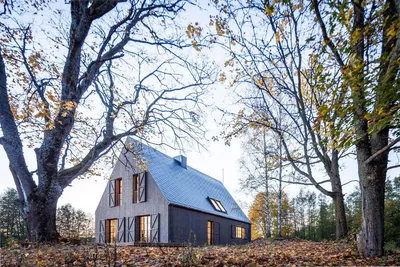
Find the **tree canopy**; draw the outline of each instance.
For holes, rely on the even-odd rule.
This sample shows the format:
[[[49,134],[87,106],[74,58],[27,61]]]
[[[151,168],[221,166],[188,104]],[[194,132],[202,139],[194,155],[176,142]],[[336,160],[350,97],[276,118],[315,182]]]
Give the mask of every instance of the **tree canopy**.
[[[202,45],[199,37],[201,29],[195,25],[179,25],[178,17],[191,2],[183,0],[159,1],[119,1],[98,0],[94,1],[73,1],[66,3],[46,3],[46,9],[33,3],[24,7],[21,15],[16,11],[5,14],[1,23],[0,78],[0,121],[2,132],[0,142],[8,156],[10,167],[20,198],[21,210],[28,221],[31,240],[55,240],[58,236],[55,227],[57,201],[65,188],[75,179],[87,173],[94,174],[98,160],[112,154],[117,144],[123,145],[123,137],[134,136],[141,140],[178,147],[183,142],[198,141],[205,133],[201,126],[203,98],[207,87],[214,82],[213,64],[208,64],[200,52],[192,53]],[[37,169],[29,171],[23,151],[24,144],[35,149]],[[20,5],[20,1],[12,1],[14,7]],[[53,16],[39,16],[48,13]]]

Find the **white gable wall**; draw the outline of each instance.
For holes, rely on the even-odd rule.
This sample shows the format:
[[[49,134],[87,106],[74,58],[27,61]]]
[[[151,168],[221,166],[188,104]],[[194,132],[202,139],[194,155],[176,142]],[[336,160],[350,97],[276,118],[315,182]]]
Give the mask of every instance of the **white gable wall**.
[[[109,204],[109,190],[107,185],[95,213],[96,242],[99,242],[99,232],[100,220],[113,219],[132,217],[145,215],[160,214],[159,241],[162,243],[168,243],[168,203],[149,172],[147,175],[146,180],[146,202],[138,203],[133,203],[132,195],[133,185],[132,179],[134,174],[144,171],[134,166],[133,153],[128,153],[126,156],[131,162],[133,169],[130,164],[125,164],[126,160],[124,155],[121,153],[120,159],[115,166],[111,176],[111,180],[122,178],[122,202],[120,206],[110,207]]]

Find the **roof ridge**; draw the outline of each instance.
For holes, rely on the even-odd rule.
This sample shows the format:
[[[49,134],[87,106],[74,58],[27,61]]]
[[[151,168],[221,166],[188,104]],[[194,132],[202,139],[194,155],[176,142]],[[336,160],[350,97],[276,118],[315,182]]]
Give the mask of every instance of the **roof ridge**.
[[[134,139],[135,138],[129,137],[133,141],[145,146],[148,148],[152,149],[157,152],[161,154],[166,157],[171,158],[169,159],[175,160],[174,157],[172,157],[161,151],[144,143]],[[222,182],[216,178],[213,177],[193,167],[188,164],[187,163],[188,170],[190,167],[190,169],[195,171],[205,176],[218,182],[222,184]]]

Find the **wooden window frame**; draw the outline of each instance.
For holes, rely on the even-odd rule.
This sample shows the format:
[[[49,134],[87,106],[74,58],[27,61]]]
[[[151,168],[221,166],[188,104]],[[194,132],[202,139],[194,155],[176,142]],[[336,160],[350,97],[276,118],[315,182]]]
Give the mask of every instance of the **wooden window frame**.
[[[147,185],[147,172],[142,172],[140,173],[134,174],[132,177],[132,203],[142,203],[147,201],[146,197]]]
[[[245,237],[245,227],[238,225],[234,225],[234,238],[237,239],[243,239],[244,241]]]
[[[114,180],[114,198],[114,206],[121,206],[122,204],[122,178],[118,178]]]
[[[134,174],[132,178],[132,203],[139,203],[139,174]]]

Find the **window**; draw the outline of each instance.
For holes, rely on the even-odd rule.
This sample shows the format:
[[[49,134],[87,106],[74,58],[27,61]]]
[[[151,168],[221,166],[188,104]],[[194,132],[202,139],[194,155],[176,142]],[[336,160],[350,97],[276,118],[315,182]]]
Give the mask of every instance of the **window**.
[[[132,198],[132,202],[134,203],[138,203],[145,202],[146,200],[146,172],[141,172],[143,173],[140,173],[133,175],[133,179]]]
[[[120,178],[115,180],[115,188],[114,186],[115,192],[115,206],[120,206],[122,203],[122,179]]]
[[[110,219],[105,221],[105,242],[108,243],[114,243],[116,242],[117,226],[117,220],[115,219]]]
[[[122,178],[118,178],[118,179],[111,180],[110,179],[108,188],[109,200],[109,206],[111,207],[120,206],[122,203]]]
[[[137,217],[139,221],[139,242],[144,242],[148,243],[151,242],[150,232],[151,226],[150,227],[151,221],[151,216],[141,216]]]
[[[235,231],[234,236],[234,238],[241,239],[245,239],[245,228],[241,226],[235,226],[234,231]]]
[[[226,213],[228,212],[226,210],[220,201],[209,197],[210,198],[208,198],[215,210],[216,209],[218,211],[220,211]]]
[[[137,174],[136,173],[133,177],[133,203],[139,203],[139,175]]]

